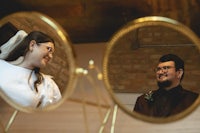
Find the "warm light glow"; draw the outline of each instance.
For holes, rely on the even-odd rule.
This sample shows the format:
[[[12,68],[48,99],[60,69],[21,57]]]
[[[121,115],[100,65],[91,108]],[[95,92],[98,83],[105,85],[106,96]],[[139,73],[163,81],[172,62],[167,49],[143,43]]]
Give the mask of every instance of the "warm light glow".
[[[88,70],[86,70],[82,68],[77,68],[76,70],[76,74],[80,74],[87,75],[88,74]]]
[[[103,74],[102,73],[98,73],[97,78],[99,79],[97,80],[102,80],[103,78]]]
[[[94,62],[91,58],[91,60],[89,60],[89,68],[92,69],[96,66],[94,66]]]

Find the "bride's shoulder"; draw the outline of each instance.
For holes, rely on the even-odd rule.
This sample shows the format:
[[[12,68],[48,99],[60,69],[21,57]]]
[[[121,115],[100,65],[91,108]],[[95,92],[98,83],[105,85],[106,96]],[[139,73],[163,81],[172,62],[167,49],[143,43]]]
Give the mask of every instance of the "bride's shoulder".
[[[7,64],[8,62],[2,59],[0,59],[0,64],[2,65],[3,64]]]

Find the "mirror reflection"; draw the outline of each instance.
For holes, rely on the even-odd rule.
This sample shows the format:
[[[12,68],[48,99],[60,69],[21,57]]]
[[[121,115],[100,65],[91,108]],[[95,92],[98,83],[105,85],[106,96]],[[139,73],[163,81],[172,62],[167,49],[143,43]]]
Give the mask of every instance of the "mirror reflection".
[[[192,105],[198,97],[199,94],[191,91],[192,90],[187,90],[182,87],[181,82],[183,80],[184,76],[184,62],[181,58],[174,54],[167,54],[162,56],[159,60],[157,67],[155,69],[157,85],[158,90],[150,91],[138,97],[136,103],[134,107],[134,111],[141,113],[148,116],[161,117],[167,117],[180,113]]]
[[[59,89],[57,85],[51,77],[50,75],[47,75],[40,72],[40,68],[46,68],[49,61],[53,58],[53,54],[55,50],[55,45],[53,39],[47,35],[39,31],[33,31],[27,34],[24,30],[20,30],[4,44],[2,44],[0,58],[3,60],[0,60],[0,66],[1,70],[0,71],[1,75],[0,76],[1,80],[0,82],[1,90],[9,97],[14,101],[19,104],[25,107],[34,107],[32,108],[44,107],[50,104],[56,103],[57,101],[61,99],[61,94]]]
[[[42,110],[55,108],[63,102],[72,92],[74,82],[75,78],[74,71],[75,67],[74,60],[74,54],[72,50],[70,42],[67,35],[58,24],[45,15],[35,12],[22,12],[20,13],[16,13],[2,19],[1,22],[0,33],[1,31],[0,60],[0,73],[1,73],[0,77],[1,81],[0,80],[1,95],[7,102],[16,108],[22,111],[28,111],[36,109],[42,109]]]
[[[118,31],[111,39],[108,45],[104,60],[104,70],[105,82],[110,93],[115,102],[125,111],[131,115],[141,119],[154,122],[158,119],[166,118],[166,121],[171,121],[189,114],[198,104],[198,98],[200,90],[199,86],[200,58],[198,46],[200,44],[195,34],[186,27],[179,23],[167,18],[159,17],[145,17],[131,22]]]

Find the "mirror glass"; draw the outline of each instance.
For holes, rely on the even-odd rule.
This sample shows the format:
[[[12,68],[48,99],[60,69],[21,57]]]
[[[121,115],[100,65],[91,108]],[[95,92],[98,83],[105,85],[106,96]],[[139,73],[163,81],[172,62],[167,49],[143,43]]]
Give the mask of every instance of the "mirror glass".
[[[54,49],[53,58],[48,63],[46,67],[40,69],[40,71],[43,75],[42,82],[40,85],[44,86],[45,90],[43,87],[39,87],[40,91],[29,94],[30,93],[26,92],[31,96],[29,97],[25,94],[26,90],[24,90],[19,87],[8,87],[16,90],[15,91],[4,88],[5,84],[3,86],[3,83],[0,85],[1,89],[0,93],[2,98],[8,103],[12,106],[21,111],[27,112],[31,112],[41,110],[49,110],[54,109],[57,107],[69,97],[73,91],[74,85],[76,81],[75,68],[76,68],[75,63],[75,58],[71,43],[67,33],[63,29],[60,25],[51,18],[45,15],[38,12],[18,12],[5,17],[0,20],[0,24],[1,32],[4,31],[1,35],[1,46],[7,42],[9,38],[13,37],[16,33],[16,29],[19,30],[23,30],[27,33],[34,31],[40,31],[44,33],[53,38],[54,42]],[[28,78],[18,80],[20,86],[24,81],[30,84]],[[23,99],[24,105],[12,99]],[[18,77],[15,75],[6,75],[9,77]],[[6,78],[4,83],[13,84],[6,80]],[[14,70],[13,73],[17,74],[17,70]],[[53,50],[49,48],[48,46],[47,50]],[[10,70],[4,69],[10,73]],[[25,100],[28,100],[27,104],[26,104]],[[5,78],[1,76],[2,80]],[[5,90],[10,90],[6,92]],[[12,92],[12,96],[10,95]]]
[[[117,31],[111,38],[107,45],[103,63],[103,72],[105,85],[114,101],[121,109],[133,117],[138,118],[145,121],[154,122],[168,122],[179,119],[187,115],[193,111],[199,104],[199,100],[198,95],[200,91],[199,85],[200,75],[200,61],[199,49],[200,43],[198,38],[189,28],[178,22],[174,20],[168,18],[157,16],[151,16],[147,17],[141,18],[132,21]],[[156,103],[154,97],[156,93],[153,91],[158,90],[156,78],[156,73],[153,68],[157,68],[158,62],[160,57],[167,54],[174,54],[180,57],[185,63],[184,77],[181,83],[183,88],[190,91],[194,93],[195,97],[189,105],[182,110],[177,111],[178,113],[170,113],[166,115],[156,116],[152,115],[152,109],[148,111],[147,107],[152,108],[152,105],[149,105]],[[138,97],[142,95],[144,93],[144,101],[147,102],[144,107],[140,104],[141,108],[145,108],[148,113],[149,114],[145,114],[134,111],[135,104]],[[178,102],[177,106],[187,106],[179,102]],[[173,98],[174,102],[179,100],[177,98]]]

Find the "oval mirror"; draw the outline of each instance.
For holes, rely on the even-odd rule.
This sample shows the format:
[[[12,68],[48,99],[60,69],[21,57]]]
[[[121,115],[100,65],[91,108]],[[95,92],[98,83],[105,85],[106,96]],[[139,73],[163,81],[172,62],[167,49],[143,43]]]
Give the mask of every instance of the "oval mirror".
[[[199,77],[200,67],[200,57],[199,52],[200,44],[199,39],[189,28],[178,22],[169,18],[154,16],[145,17],[137,19],[130,22],[114,34],[108,43],[107,46],[104,57],[103,66],[103,76],[106,87],[115,103],[124,111],[130,115],[141,120],[158,123],[174,121],[179,119],[191,113],[199,104],[199,97],[198,97],[200,90],[199,85],[200,75]],[[175,69],[175,62],[170,60],[164,61],[160,63],[159,62],[160,57],[164,55],[170,55],[176,55],[182,59],[185,63],[185,68],[179,68]],[[157,89],[163,87],[157,87],[157,77],[161,80],[162,76],[170,81],[170,74],[176,74],[176,82],[172,81],[171,84],[164,86],[168,90],[162,89]],[[163,94],[169,94],[171,95],[164,96],[156,90],[163,90]],[[184,77],[179,86],[179,79],[183,74],[184,71]],[[161,101],[160,97],[165,97],[167,102]],[[170,87],[179,89],[173,89],[177,91],[172,91]],[[141,97],[138,102],[137,100],[140,95]],[[167,62],[172,64],[163,64]],[[176,111],[172,109],[176,107]],[[153,69],[156,68],[156,73]],[[177,98],[175,94],[179,95]],[[192,96],[190,98],[190,92]]]
[[[17,31],[22,30],[28,34],[33,31],[40,31],[44,33],[53,38],[54,42],[53,48],[52,49],[52,45],[46,45],[46,50],[48,50],[49,58],[53,49],[53,57],[50,61],[45,68],[40,68],[40,73],[42,73],[42,80],[41,85],[39,82],[37,93],[33,88],[31,82],[31,77],[33,78],[32,84],[36,80],[31,76],[27,79],[26,74],[25,79],[21,77],[24,73],[25,70],[18,72],[13,66],[13,70],[4,68],[4,70],[1,69],[1,74],[0,93],[2,98],[9,104],[15,108],[21,111],[28,112],[32,112],[40,110],[51,110],[56,108],[62,103],[70,96],[73,91],[74,85],[76,81],[76,77],[75,70],[76,69],[75,62],[74,52],[69,38],[67,33],[63,29],[60,25],[51,18],[45,15],[38,12],[18,12],[7,16],[0,20],[1,40],[1,47],[12,37],[18,33]],[[29,88],[22,85],[24,84],[29,84]],[[12,70],[14,75],[9,75]],[[21,80],[15,78],[15,77],[21,78]],[[36,74],[35,70],[33,75],[37,75]],[[9,81],[15,81],[12,83]],[[12,87],[6,87],[7,85]],[[35,44],[39,46],[36,42]],[[18,65],[14,65],[18,67]]]

